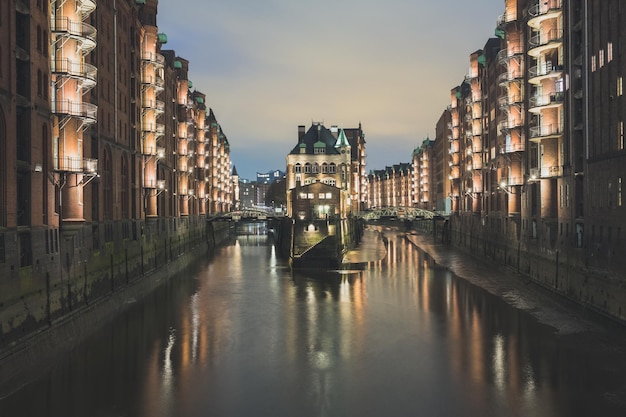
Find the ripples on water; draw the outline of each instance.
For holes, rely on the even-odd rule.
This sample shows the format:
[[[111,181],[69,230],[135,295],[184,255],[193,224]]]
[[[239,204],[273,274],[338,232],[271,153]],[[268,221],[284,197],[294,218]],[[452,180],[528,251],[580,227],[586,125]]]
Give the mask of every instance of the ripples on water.
[[[263,229],[257,226],[219,250],[191,274],[174,276],[166,285],[130,306],[128,311],[66,357],[52,370],[0,403],[0,415],[75,416],[417,416],[625,416],[622,400],[626,385],[621,347],[608,344],[601,352],[581,334],[558,337],[551,327],[538,323],[532,316],[440,267],[431,257],[416,249],[403,235],[388,230],[387,256],[360,269],[291,271],[285,259],[279,258]]]

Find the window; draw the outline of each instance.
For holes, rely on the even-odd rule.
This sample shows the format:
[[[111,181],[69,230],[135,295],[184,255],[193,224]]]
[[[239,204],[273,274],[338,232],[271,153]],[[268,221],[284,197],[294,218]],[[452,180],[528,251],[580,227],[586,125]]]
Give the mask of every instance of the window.
[[[617,206],[620,207],[622,206],[622,179],[620,176],[617,180]]]
[[[310,163],[306,163],[305,166],[305,173],[311,173],[311,165]]]
[[[591,71],[594,72],[596,71],[596,57],[595,55],[591,57]]]
[[[323,163],[322,166],[322,171],[320,172],[324,173],[328,173],[328,165],[325,163]]]
[[[329,173],[335,173],[336,171],[336,165],[333,163],[332,162],[329,166]]]
[[[324,193],[319,193],[318,198],[320,199],[324,199],[326,198],[326,194]]]
[[[604,65],[604,50],[600,50],[599,53],[598,59],[599,63],[599,67],[602,68]]]
[[[624,150],[624,122],[619,120],[618,125],[618,150]]]
[[[617,76],[616,87],[616,96],[622,96],[623,92],[623,79],[620,75],[618,78]]]
[[[607,47],[607,63],[612,61],[613,57],[613,47],[612,42],[608,42]]]
[[[294,168],[294,172],[296,173],[300,173],[302,172],[301,169],[302,168],[300,164],[301,163],[297,163]]]
[[[312,172],[314,173],[318,173],[319,171],[319,167],[318,163],[314,163],[316,164],[313,164],[312,168]]]

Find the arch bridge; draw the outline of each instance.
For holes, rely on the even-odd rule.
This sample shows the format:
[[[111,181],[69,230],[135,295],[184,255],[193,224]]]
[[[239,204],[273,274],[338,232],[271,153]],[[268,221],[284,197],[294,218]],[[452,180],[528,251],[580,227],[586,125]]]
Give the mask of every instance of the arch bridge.
[[[262,221],[280,218],[284,217],[281,213],[277,213],[270,209],[244,208],[246,209],[237,210],[227,213],[223,213],[216,215],[211,218],[212,220],[223,221]]]
[[[444,218],[439,213],[414,207],[405,207],[399,206],[397,207],[382,207],[359,213],[357,216],[362,218],[365,220],[375,220],[388,218],[390,219],[394,218],[411,220],[416,219],[431,219]]]

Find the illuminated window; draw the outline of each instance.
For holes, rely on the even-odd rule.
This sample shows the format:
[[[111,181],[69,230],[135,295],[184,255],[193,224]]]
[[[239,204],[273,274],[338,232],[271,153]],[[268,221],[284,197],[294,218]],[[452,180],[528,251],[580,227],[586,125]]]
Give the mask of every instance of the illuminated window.
[[[612,61],[613,57],[613,47],[612,42],[609,42],[607,45],[607,63]]]
[[[596,71],[596,57],[595,55],[591,57],[591,71],[594,72]]]
[[[599,52],[599,56],[598,60],[599,62],[599,66],[601,69],[604,65],[604,50],[600,50]]]
[[[618,135],[619,133],[618,142],[618,150],[624,150],[624,123],[623,121],[619,121],[618,124]]]
[[[326,194],[324,193],[319,193],[318,198],[320,199],[324,199],[326,198]]]
[[[620,75],[617,79],[616,86],[616,96],[622,96],[623,92],[623,79]]]
[[[617,180],[617,206],[620,207],[622,206],[622,179],[620,176]]]
[[[312,193],[308,193],[307,195],[308,199],[314,199],[314,194]]]

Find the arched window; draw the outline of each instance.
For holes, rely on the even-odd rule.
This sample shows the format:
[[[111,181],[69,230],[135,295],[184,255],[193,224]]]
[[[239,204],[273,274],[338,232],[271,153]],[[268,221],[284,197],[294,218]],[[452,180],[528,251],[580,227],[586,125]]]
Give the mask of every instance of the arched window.
[[[305,165],[305,173],[311,173],[311,164],[307,162]]]
[[[320,172],[324,173],[328,173],[328,165],[327,163],[323,163],[322,166],[322,171]]]
[[[335,163],[331,163],[329,166],[329,173],[336,173],[336,167]]]
[[[45,99],[47,99],[49,95],[49,88],[50,88],[48,80],[48,75],[49,74],[45,73],[43,75],[43,95]]]
[[[318,173],[319,171],[319,165],[320,164],[316,163],[314,164],[313,164],[312,168],[312,172],[314,173]]]
[[[297,163],[294,167],[294,172],[297,173],[301,173],[302,171],[301,172],[302,167],[301,167],[300,163]]]

